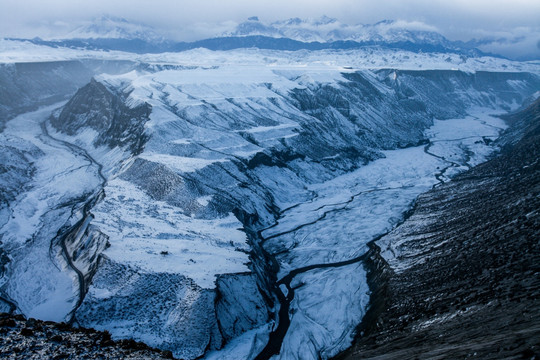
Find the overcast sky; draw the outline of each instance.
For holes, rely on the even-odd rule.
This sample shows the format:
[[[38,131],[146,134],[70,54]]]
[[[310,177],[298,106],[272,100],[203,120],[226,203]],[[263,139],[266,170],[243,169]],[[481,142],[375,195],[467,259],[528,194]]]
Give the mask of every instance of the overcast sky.
[[[520,42],[525,36],[532,51],[540,51],[540,0],[368,0],[152,0],[0,0],[0,37],[11,36],[31,37],[36,36],[47,37],[52,30],[61,31],[74,23],[105,14],[113,15],[146,23],[155,27],[173,29],[188,41],[228,26],[233,22],[240,22],[251,16],[258,16],[261,20],[266,22],[293,17],[318,17],[322,15],[338,18],[341,22],[349,24],[364,23],[372,23],[385,19],[415,21],[420,21],[436,27],[440,33],[453,40],[465,40],[492,35],[496,37],[513,36]]]

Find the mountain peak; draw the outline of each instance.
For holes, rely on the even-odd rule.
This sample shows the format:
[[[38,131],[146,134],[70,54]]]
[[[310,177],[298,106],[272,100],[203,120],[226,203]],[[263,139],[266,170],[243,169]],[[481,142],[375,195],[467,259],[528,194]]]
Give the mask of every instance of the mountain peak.
[[[125,18],[104,14],[86,23],[79,26],[61,38],[70,39],[122,39],[131,40],[138,39],[148,41],[163,41],[163,36],[150,26],[125,19]]]
[[[324,15],[317,19],[316,18],[314,23],[317,25],[324,25],[336,23],[338,20],[335,18],[331,18],[325,15]]]
[[[96,17],[92,20],[95,23],[111,22],[118,23],[129,23],[129,21],[124,18],[108,14],[103,14],[103,15]]]

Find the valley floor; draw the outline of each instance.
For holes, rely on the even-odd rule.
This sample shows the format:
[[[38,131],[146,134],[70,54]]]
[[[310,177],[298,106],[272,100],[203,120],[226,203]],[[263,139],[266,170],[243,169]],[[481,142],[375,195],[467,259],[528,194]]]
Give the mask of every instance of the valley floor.
[[[403,220],[403,216],[418,195],[481,162],[494,150],[489,144],[506,125],[502,120],[488,115],[494,110],[480,109],[465,119],[437,121],[426,133],[430,141],[424,145],[385,152],[385,158],[377,160],[353,172],[308,188],[314,196],[307,202],[288,205],[275,224],[261,231],[263,246],[279,263],[278,283],[283,294],[280,305],[289,308],[284,312],[291,322],[286,324],[284,337],[270,339],[270,345],[261,352],[267,358],[280,349],[273,359],[329,358],[350,346],[357,325],[363,317],[368,304],[370,291],[364,266],[364,262],[369,242],[388,232]],[[228,345],[224,350],[210,353],[208,359],[237,358],[248,358],[262,350],[261,335],[268,329],[261,329],[245,335],[242,342],[236,341]],[[281,316],[280,323],[289,321]]]

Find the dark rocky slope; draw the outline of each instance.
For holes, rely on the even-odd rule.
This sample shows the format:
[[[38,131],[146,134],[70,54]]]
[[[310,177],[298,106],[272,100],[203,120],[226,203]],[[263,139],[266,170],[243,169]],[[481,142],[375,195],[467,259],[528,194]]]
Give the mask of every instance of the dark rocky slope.
[[[109,332],[99,332],[92,329],[78,328],[73,328],[64,323],[56,323],[31,319],[26,319],[21,315],[0,314],[0,358],[9,359],[107,359],[131,359],[136,360],[173,358],[170,352],[153,349],[141,343],[130,340],[113,341]]]
[[[145,103],[131,107],[125,104],[127,95],[122,93],[116,94],[102,84],[92,79],[87,85],[78,90],[65,106],[57,117],[51,117],[51,123],[56,129],[69,135],[73,135],[84,128],[90,128],[99,133],[99,137],[94,141],[94,146],[107,145],[111,148],[118,146],[128,148],[135,155],[140,153],[147,139],[144,133],[144,125],[149,119],[151,107]]]
[[[540,359],[540,99],[528,108],[506,119],[514,126],[503,138],[504,147],[500,156],[419,197],[415,207],[407,221],[388,235],[373,244],[368,263],[372,290],[372,305],[359,329],[359,336],[353,348],[341,355],[338,359],[456,359],[470,357],[486,359],[519,358]]]

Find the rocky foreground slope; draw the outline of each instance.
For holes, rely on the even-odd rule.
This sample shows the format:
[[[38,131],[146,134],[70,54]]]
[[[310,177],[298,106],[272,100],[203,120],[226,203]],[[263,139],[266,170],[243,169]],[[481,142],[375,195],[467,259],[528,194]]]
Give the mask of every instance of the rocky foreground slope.
[[[148,359],[161,359],[172,358],[171,352],[153,349],[142,343],[131,340],[113,341],[109,332],[99,332],[92,329],[80,328],[76,329],[64,323],[58,323],[33,319],[27,319],[21,315],[10,315],[3,312],[0,316],[0,358],[19,359],[129,359],[137,360]]]
[[[501,139],[504,146],[501,156],[484,163],[419,197],[412,214],[404,224],[372,245],[370,259],[370,280],[373,289],[372,304],[360,328],[360,334],[353,348],[337,358],[344,359],[453,359],[471,357],[486,359],[521,358],[527,359],[540,358],[540,101],[536,101],[527,110],[506,119],[515,126]]]

